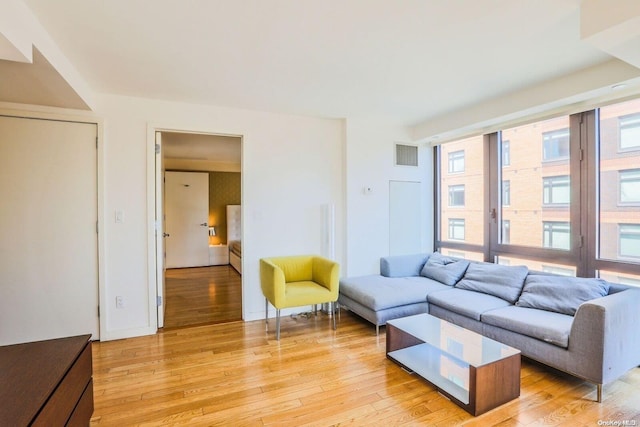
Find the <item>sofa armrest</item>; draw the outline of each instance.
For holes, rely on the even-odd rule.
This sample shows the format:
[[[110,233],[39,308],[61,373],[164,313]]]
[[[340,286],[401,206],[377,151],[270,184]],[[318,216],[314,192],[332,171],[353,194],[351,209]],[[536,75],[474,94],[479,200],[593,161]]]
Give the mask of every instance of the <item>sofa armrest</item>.
[[[602,297],[581,304],[575,315],[569,339],[569,350],[576,353],[575,368],[582,377],[599,384],[607,383],[614,380],[633,367],[640,365],[640,297],[640,290],[634,289],[624,291]]]
[[[400,277],[419,276],[422,269],[429,257],[429,254],[415,254],[413,255],[404,255],[384,257],[380,259],[380,275],[387,277]]]

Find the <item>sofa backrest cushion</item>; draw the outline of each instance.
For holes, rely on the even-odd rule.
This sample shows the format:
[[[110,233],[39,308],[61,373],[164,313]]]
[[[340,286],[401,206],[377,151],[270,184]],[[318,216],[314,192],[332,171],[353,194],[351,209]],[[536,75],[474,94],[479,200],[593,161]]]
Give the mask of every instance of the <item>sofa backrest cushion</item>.
[[[605,296],[609,293],[609,284],[605,280],[597,278],[586,278],[558,276],[529,275],[526,279],[522,293],[517,301],[516,305],[522,307],[540,309],[574,316],[578,308],[582,303],[593,299]]]
[[[384,257],[380,259],[380,275],[387,277],[400,277],[419,276],[422,269],[430,255],[428,254],[415,254],[413,255],[401,255]]]
[[[525,266],[506,266],[497,264],[485,263],[470,263],[463,277],[455,286],[457,288],[480,292],[496,296],[513,304],[518,300],[528,273],[528,268]]]
[[[438,252],[434,252],[429,258],[421,271],[420,275],[437,281],[449,286],[455,285],[464,275],[469,265],[469,261],[463,260],[456,260],[442,255]]]

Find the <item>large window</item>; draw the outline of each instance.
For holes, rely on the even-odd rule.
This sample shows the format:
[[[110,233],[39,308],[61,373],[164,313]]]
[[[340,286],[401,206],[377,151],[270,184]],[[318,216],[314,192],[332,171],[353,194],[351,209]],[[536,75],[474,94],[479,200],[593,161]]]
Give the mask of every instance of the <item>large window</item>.
[[[599,232],[596,238],[598,251],[594,256],[599,260],[613,261],[638,262],[640,257],[640,206],[640,114],[640,99],[611,105],[599,109],[599,138],[596,187],[600,190],[598,194],[597,218],[594,223]],[[613,270],[618,267],[604,264],[602,270]]]
[[[499,135],[499,139],[509,141],[511,162],[507,169],[502,164],[494,166],[501,176],[499,193],[502,201],[497,219],[510,221],[510,242],[501,241],[501,243],[526,247],[541,248],[556,248],[546,244],[541,233],[533,230],[541,230],[544,221],[570,223],[570,161],[568,144],[569,138],[569,116],[561,117],[503,130]],[[551,149],[555,153],[562,152],[562,156],[551,157],[544,152]],[[503,156],[496,155],[498,160],[503,160]],[[542,160],[554,159],[553,163]]]
[[[440,227],[438,233],[438,240],[444,242],[452,242],[455,250],[461,251],[460,245],[471,245],[465,250],[478,251],[476,246],[484,244],[483,219],[485,208],[484,169],[483,152],[484,146],[483,137],[475,137],[445,144],[438,148],[439,180],[441,184],[438,201],[439,209],[438,214]]]
[[[552,176],[548,177],[543,177],[543,204],[547,205],[569,204],[570,200],[570,180],[569,176]]]
[[[526,265],[533,270],[588,277],[602,277],[608,280],[640,285],[640,98],[575,114],[504,129],[494,133],[440,145],[434,150],[437,157],[436,186],[436,248],[445,253],[461,253],[467,258],[514,265]]]

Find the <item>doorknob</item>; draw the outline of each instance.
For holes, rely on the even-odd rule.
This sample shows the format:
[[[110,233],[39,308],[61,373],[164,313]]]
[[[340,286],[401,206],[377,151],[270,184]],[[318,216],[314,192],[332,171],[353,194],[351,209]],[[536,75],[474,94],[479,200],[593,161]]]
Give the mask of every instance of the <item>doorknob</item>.
[[[163,237],[170,237],[170,234],[166,233],[163,233]]]
[[[205,223],[201,223],[200,226],[202,226],[207,227],[208,225],[208,224],[206,221]]]

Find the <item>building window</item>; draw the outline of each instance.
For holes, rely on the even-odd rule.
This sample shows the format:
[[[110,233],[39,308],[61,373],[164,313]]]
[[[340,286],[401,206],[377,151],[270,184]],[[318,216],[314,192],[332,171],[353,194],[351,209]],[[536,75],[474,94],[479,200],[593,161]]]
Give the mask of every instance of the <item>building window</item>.
[[[511,160],[510,151],[510,141],[508,140],[504,140],[501,144],[501,153],[502,167],[505,167],[510,165],[510,158]]]
[[[569,158],[570,150],[570,133],[568,128],[542,133],[543,141],[543,161],[551,161],[567,159]]]
[[[640,258],[640,224],[619,224],[619,246],[620,256],[627,257]]]
[[[448,220],[449,240],[465,240],[465,219],[452,218]]]
[[[449,206],[454,207],[460,207],[465,205],[465,185],[453,185],[449,187]]]
[[[510,221],[508,220],[502,220],[501,227],[501,238],[500,240],[502,244],[509,244],[510,242]]]
[[[553,176],[551,177],[543,177],[543,204],[545,205],[570,204],[570,176]]]
[[[510,206],[511,202],[510,197],[511,190],[510,181],[508,180],[503,180],[502,183],[502,193],[501,191],[502,197],[502,206]]]
[[[640,169],[633,169],[629,170],[621,170],[619,173],[619,202],[622,204],[631,204],[640,203]]]
[[[545,221],[543,224],[543,247],[548,248],[568,250],[570,249],[570,224],[566,222]]]
[[[619,117],[618,119],[620,140],[619,144],[620,151],[640,149],[640,112]]]
[[[465,168],[465,155],[464,150],[459,150],[461,151],[457,151],[449,153],[449,165],[448,169],[449,173],[457,173],[464,172]]]

